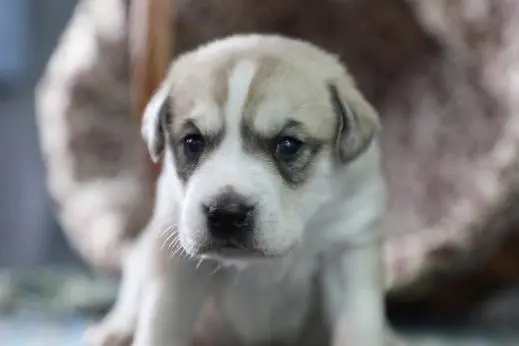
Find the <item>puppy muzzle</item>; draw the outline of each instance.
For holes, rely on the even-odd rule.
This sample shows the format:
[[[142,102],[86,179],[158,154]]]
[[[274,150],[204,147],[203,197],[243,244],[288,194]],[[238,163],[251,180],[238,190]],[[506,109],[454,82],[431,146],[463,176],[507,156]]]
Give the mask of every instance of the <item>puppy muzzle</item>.
[[[221,194],[217,197],[209,204],[203,207],[207,230],[212,239],[213,248],[226,248],[240,250],[247,250],[251,248],[255,224],[256,207],[244,197],[234,192]]]

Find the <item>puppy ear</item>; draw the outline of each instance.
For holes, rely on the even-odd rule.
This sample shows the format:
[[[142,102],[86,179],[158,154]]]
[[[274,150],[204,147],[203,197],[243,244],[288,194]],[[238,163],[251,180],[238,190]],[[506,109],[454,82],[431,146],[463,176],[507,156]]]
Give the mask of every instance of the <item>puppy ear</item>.
[[[338,117],[338,125],[336,141],[336,146],[340,162],[347,162],[353,160],[361,154],[368,148],[381,127],[377,113],[374,109],[364,98],[356,88],[352,81],[346,80],[328,84],[332,104]]]
[[[144,111],[141,129],[141,134],[147,145],[149,153],[154,163],[156,163],[161,159],[165,145],[165,126],[168,120],[169,112],[168,96],[170,89],[166,83],[163,83],[149,101]]]

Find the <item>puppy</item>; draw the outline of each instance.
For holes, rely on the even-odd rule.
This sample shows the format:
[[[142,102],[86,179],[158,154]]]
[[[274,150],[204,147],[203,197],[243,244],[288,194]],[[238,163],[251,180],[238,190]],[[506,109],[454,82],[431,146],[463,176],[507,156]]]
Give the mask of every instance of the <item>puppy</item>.
[[[152,158],[163,161],[163,170],[157,186],[157,199],[153,218],[148,231],[144,232],[126,266],[121,293],[114,309],[96,331],[97,344],[116,344],[136,331],[132,341],[135,346],[186,346],[191,344],[197,323],[204,323],[203,312],[209,301],[215,302],[217,319],[224,336],[231,336],[241,345],[271,345],[278,341],[284,345],[319,345],[306,336],[317,335],[316,327],[321,324],[335,345],[384,346],[383,282],[380,247],[381,218],[386,206],[385,185],[380,166],[380,153],[376,138],[380,127],[377,114],[356,88],[345,67],[333,56],[306,42],[271,35],[238,35],[213,42],[180,56],[172,65],[167,76],[145,110],[142,132]],[[210,335],[212,344],[218,344],[218,336]]]

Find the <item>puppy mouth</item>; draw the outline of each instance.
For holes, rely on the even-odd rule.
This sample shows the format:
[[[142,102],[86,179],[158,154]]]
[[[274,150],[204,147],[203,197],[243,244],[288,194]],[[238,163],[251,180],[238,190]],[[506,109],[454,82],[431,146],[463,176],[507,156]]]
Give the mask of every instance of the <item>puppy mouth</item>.
[[[241,259],[245,260],[250,259],[269,258],[268,254],[261,250],[248,245],[241,244],[240,242],[233,240],[227,240],[225,241],[214,241],[200,249],[199,254],[201,257],[212,258],[220,258]]]

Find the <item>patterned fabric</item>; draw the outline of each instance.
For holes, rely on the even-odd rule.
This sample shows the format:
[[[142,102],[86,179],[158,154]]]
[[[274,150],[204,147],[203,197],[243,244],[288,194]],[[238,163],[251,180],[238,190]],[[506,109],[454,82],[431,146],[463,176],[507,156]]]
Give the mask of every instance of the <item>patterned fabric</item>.
[[[148,219],[152,205],[152,191],[145,164],[145,151],[140,139],[138,123],[132,119],[129,88],[126,10],[124,2],[119,0],[88,0],[80,2],[68,27],[62,36],[36,91],[36,114],[40,132],[41,147],[47,170],[47,182],[51,195],[55,201],[56,211],[68,238],[81,255],[94,265],[118,269],[124,241],[141,231]]]
[[[358,81],[361,89],[380,111],[384,128],[382,144],[390,192],[390,201],[386,227],[388,237],[385,247],[388,286],[392,287],[419,276],[425,268],[437,266],[463,268],[491,250],[503,235],[500,229],[481,229],[487,209],[499,210],[516,196],[514,164],[518,162],[519,134],[519,99],[516,93],[519,69],[518,44],[519,2],[496,0],[490,5],[470,0],[447,1],[403,0],[388,2],[384,0],[334,1],[309,0],[301,7],[296,0],[210,1],[178,1],[178,35],[175,42],[178,53],[214,38],[236,32],[277,32],[306,39],[340,55]],[[71,241],[82,255],[96,265],[118,267],[123,241],[142,230],[149,215],[152,198],[138,127],[130,113],[127,37],[127,0],[82,0],[56,49],[38,87],[37,108],[42,147],[47,167],[49,188],[56,202],[58,215]]]

